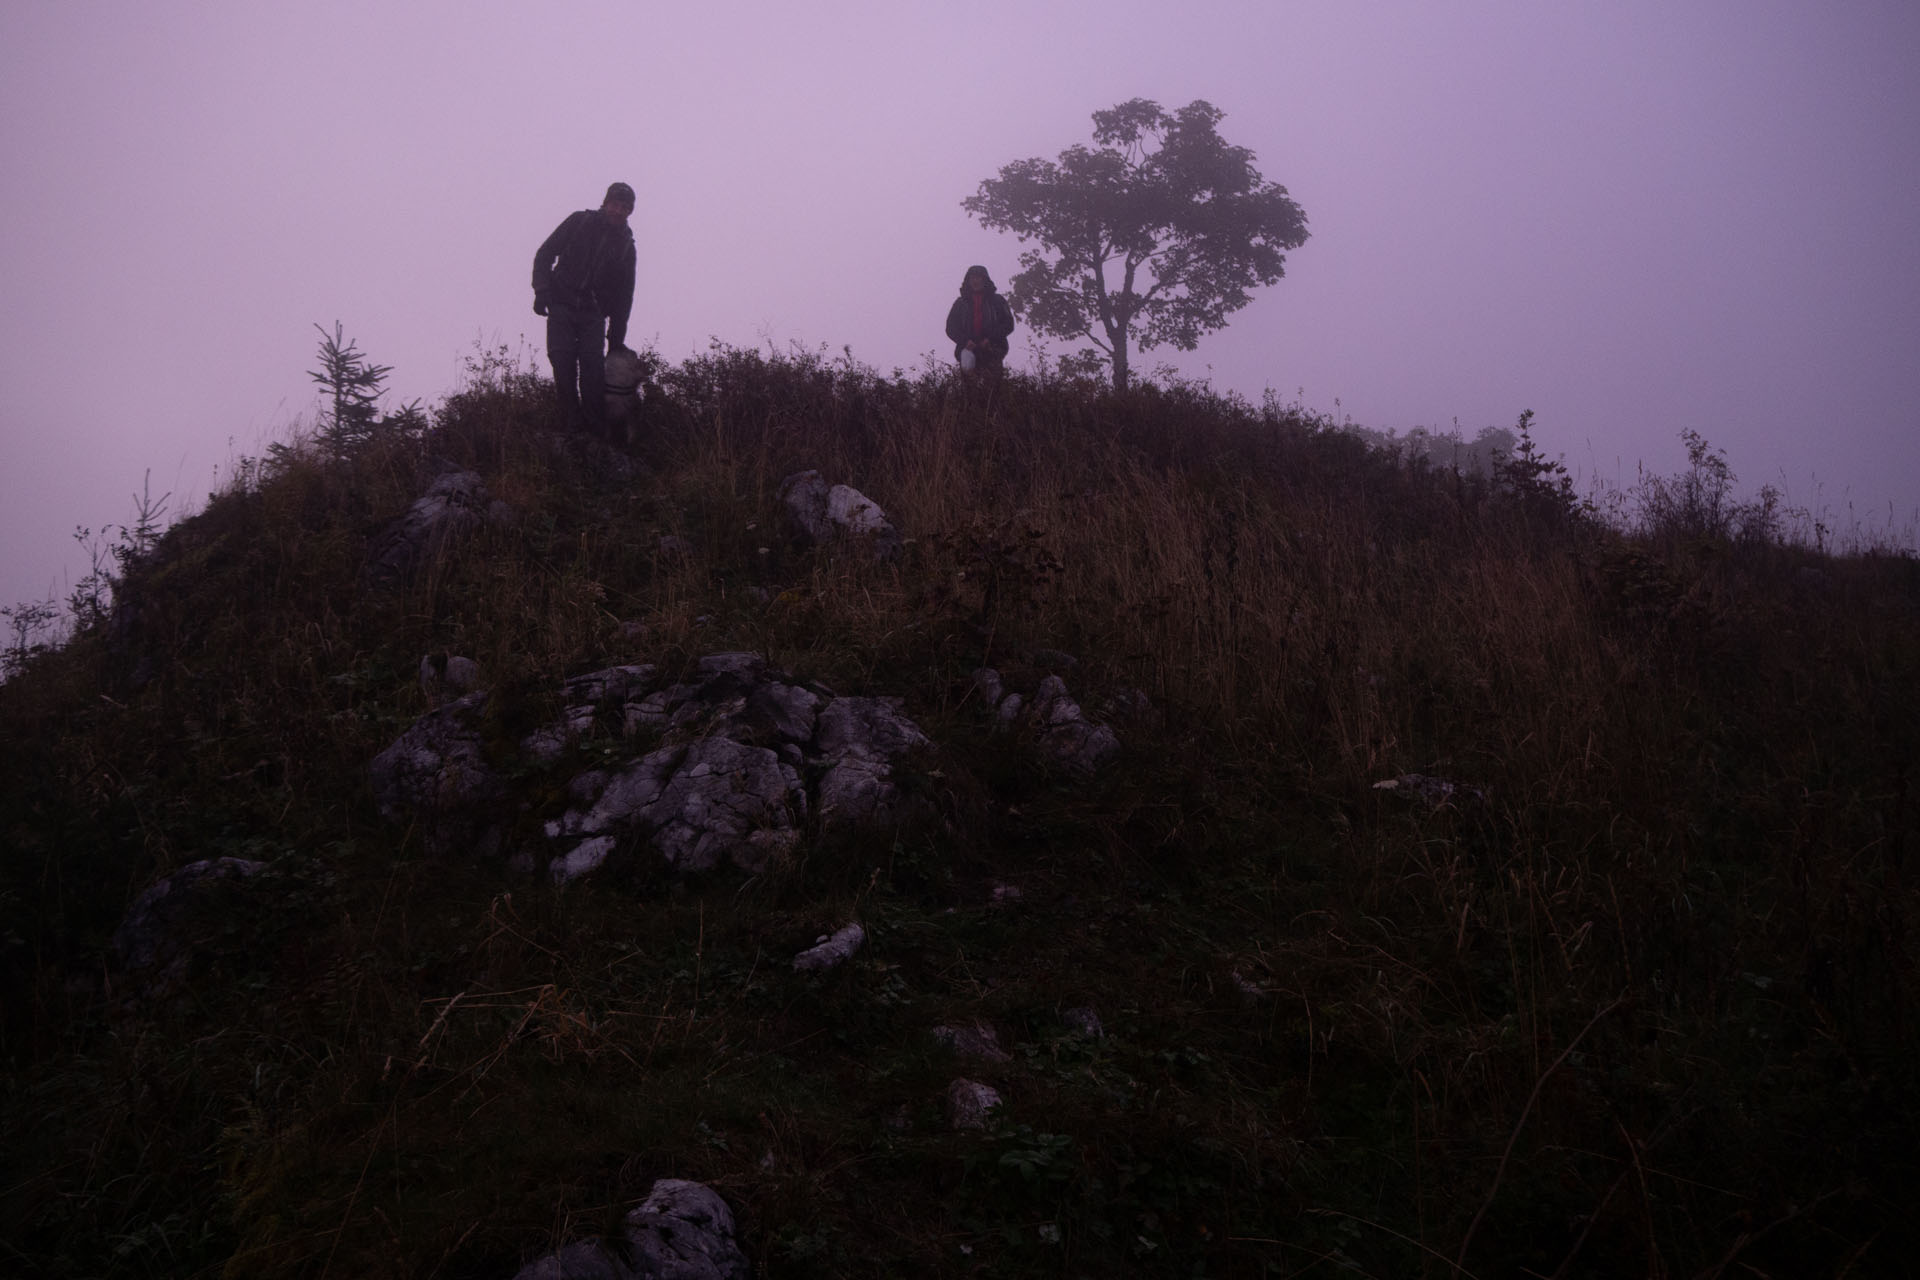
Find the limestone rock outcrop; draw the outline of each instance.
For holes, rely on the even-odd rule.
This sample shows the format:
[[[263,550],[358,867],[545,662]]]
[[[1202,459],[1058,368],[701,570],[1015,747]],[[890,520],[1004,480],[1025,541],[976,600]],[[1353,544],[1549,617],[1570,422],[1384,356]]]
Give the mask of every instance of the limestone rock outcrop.
[[[423,820],[434,848],[450,849],[463,839],[479,844],[490,831],[483,813],[505,790],[502,773],[560,768],[590,739],[599,761],[564,782],[565,810],[540,828],[548,847],[515,855],[523,865],[567,882],[599,869],[624,845],[648,844],[677,872],[701,872],[729,866],[753,873],[796,846],[811,815],[830,825],[888,822],[902,815],[896,772],[908,754],[934,745],[894,697],[847,697],[772,669],[754,653],[726,652],[703,656],[677,681],[649,663],[604,668],[563,682],[560,714],[518,739],[518,759],[489,764],[485,731],[488,692],[476,691],[424,715],[372,763],[373,788],[384,815]]]

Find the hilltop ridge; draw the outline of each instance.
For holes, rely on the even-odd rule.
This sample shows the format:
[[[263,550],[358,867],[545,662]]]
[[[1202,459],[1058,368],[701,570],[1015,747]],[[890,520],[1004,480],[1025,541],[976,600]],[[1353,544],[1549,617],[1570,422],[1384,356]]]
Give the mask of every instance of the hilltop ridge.
[[[545,382],[492,356],[444,403],[340,457],[280,449],[125,563],[107,608],[0,688],[0,917],[6,1256],[24,1275],[499,1275],[619,1225],[661,1178],[705,1183],[729,1206],[754,1275],[1294,1275],[1321,1262],[1361,1274],[1899,1273],[1918,1197],[1913,763],[1920,751],[1920,564],[1903,555],[1821,555],[1695,475],[1651,492],[1633,529],[1600,520],[1518,424],[1516,452],[1483,476],[1368,444],[1305,413],[1177,383],[1114,391],[1062,378],[969,379],[722,348],[652,373],[633,448],[556,434]],[[795,520],[788,480],[808,470],[867,499],[899,535],[885,546]],[[396,532],[430,492],[465,513],[415,543]],[[393,752],[422,764],[396,784],[373,766]],[[167,909],[148,894],[191,866]],[[131,947],[128,913],[160,929]]]

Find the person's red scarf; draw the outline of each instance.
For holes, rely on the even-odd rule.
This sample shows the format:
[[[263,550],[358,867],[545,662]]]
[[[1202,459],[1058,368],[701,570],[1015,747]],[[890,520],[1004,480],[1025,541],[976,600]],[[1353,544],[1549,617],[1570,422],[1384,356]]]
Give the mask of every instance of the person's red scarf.
[[[986,316],[984,302],[986,295],[985,290],[973,292],[972,322],[971,333],[975,339],[980,339],[985,337]]]

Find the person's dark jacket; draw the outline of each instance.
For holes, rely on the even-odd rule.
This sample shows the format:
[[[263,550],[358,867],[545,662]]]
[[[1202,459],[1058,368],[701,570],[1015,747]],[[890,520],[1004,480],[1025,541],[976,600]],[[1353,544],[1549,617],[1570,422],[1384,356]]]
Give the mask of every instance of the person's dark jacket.
[[[949,312],[945,328],[946,336],[955,343],[955,357],[959,357],[969,339],[985,339],[988,351],[1003,360],[1009,350],[1008,338],[1016,326],[1009,302],[988,282],[981,310],[983,324],[981,332],[974,332],[973,295],[963,288]]]
[[[551,304],[605,316],[608,320],[609,346],[623,346],[635,286],[636,250],[631,230],[626,225],[612,223],[596,209],[571,213],[539,247],[534,261],[532,280],[537,310]]]

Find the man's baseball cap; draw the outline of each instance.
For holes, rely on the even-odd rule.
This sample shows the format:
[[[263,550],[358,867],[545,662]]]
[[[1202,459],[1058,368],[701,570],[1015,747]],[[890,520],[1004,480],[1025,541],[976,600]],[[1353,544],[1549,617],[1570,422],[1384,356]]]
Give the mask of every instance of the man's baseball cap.
[[[605,200],[610,201],[618,201],[630,206],[637,204],[633,187],[623,182],[614,182],[607,190]]]

